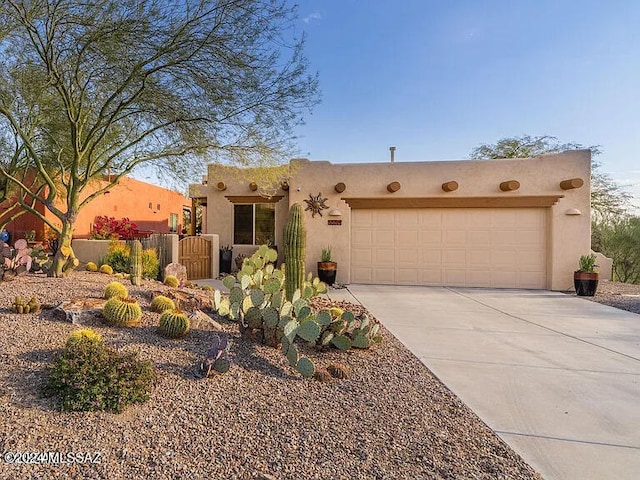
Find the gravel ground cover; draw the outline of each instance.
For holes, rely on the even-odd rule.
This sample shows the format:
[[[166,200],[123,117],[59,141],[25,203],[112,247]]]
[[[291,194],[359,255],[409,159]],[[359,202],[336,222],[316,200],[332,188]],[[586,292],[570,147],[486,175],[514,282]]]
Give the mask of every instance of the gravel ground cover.
[[[600,281],[598,287],[595,297],[580,297],[593,301],[635,313],[640,315],[640,285],[634,284],[629,284],[617,282],[604,282]]]
[[[325,383],[300,378],[279,351],[254,344],[238,335],[236,324],[222,322],[231,339],[234,364],[228,374],[200,380],[196,365],[209,346],[212,331],[206,327],[192,330],[184,340],[168,340],[155,333],[159,315],[149,311],[150,291],[165,288],[157,282],[146,282],[138,288],[127,284],[131,294],[139,299],[144,311],[141,327],[121,330],[104,326],[98,313],[82,322],[102,335],[108,345],[123,351],[137,351],[156,365],[159,377],[149,402],[128,408],[123,414],[60,412],[55,400],[40,395],[48,367],[72,330],[78,327],[57,318],[51,309],[38,314],[12,314],[8,308],[15,296],[38,295],[43,304],[53,305],[73,297],[100,297],[105,284],[114,278],[99,273],[77,272],[67,279],[50,279],[31,274],[0,286],[0,452],[100,452],[100,463],[75,462],[62,465],[12,464],[0,460],[0,479],[141,479],[472,479],[531,479],[540,477],[425,368],[411,353],[383,328],[384,342],[370,351],[332,352],[304,351],[320,366],[338,359],[351,368],[351,378]]]

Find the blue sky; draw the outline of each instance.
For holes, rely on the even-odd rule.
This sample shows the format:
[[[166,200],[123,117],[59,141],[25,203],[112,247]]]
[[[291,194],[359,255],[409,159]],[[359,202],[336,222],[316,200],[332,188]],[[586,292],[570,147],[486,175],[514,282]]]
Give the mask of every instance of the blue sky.
[[[561,141],[603,146],[602,170],[628,186],[640,205],[640,163],[636,159],[640,129],[640,1],[467,0],[299,0],[299,30],[307,35],[306,52],[312,71],[318,71],[323,100],[297,131],[300,154],[315,160],[328,160],[336,163],[389,161],[389,146],[396,146],[396,161],[465,159],[475,146],[509,136],[530,135],[554,135]]]

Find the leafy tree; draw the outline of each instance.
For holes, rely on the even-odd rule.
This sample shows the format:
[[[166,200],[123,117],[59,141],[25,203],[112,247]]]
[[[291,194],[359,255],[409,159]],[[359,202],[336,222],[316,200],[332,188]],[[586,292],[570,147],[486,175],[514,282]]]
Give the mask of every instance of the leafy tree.
[[[547,154],[564,152],[570,150],[590,149],[592,153],[591,186],[591,207],[594,214],[594,219],[598,221],[607,221],[624,216],[629,206],[631,195],[627,192],[608,175],[600,171],[601,164],[594,158],[602,152],[599,146],[586,147],[580,144],[572,142],[568,143],[560,143],[554,136],[534,136],[524,135],[520,137],[506,137],[493,144],[483,144],[473,149],[469,157],[476,160],[510,158],[529,158]]]
[[[139,165],[151,165],[180,178],[211,161],[261,167],[279,162],[289,154],[292,128],[301,122],[303,114],[317,102],[317,79],[309,74],[303,51],[303,39],[289,39],[295,11],[282,0],[97,0],[88,3],[73,0],[5,0],[0,3],[0,130],[6,138],[16,138],[20,171],[0,161],[0,178],[21,192],[20,206],[43,219],[58,234],[60,246],[50,274],[58,277],[78,264],[70,244],[78,211]],[[58,220],[50,223],[34,208],[35,200],[41,202]],[[36,172],[39,184],[34,191],[18,171]],[[105,178],[111,182],[103,188],[86,188]]]
[[[640,217],[627,217],[608,222],[594,223],[592,237],[593,249],[601,252],[613,260],[613,280],[630,283],[640,283]]]

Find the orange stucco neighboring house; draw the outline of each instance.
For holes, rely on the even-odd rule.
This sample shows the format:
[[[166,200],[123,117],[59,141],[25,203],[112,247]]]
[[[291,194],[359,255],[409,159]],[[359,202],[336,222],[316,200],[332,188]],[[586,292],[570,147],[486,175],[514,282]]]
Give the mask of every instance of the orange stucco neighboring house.
[[[135,223],[141,231],[147,231],[155,233],[179,233],[183,227],[183,211],[191,209],[191,201],[181,193],[124,176],[117,184],[110,188],[108,192],[94,199],[79,212],[74,231],[74,238],[89,238],[92,226],[97,216],[113,217],[118,220],[125,217]],[[25,233],[32,230],[36,232],[36,240],[44,240],[47,236],[48,228],[42,220],[29,212],[6,224],[4,229],[10,232],[12,239],[24,238]],[[39,204],[35,208],[55,224],[59,224],[59,220],[45,209],[43,205]],[[0,205],[0,220],[11,211],[12,201],[8,200]],[[85,196],[109,184],[105,179],[90,185]]]

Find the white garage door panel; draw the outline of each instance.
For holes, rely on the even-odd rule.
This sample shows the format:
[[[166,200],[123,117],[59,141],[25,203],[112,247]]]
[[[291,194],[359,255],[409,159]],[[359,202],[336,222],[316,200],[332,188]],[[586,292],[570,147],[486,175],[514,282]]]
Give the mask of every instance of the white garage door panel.
[[[355,283],[468,286],[507,288],[546,288],[546,248],[546,209],[539,208],[517,209],[499,209],[410,209],[352,210],[351,280]]]

